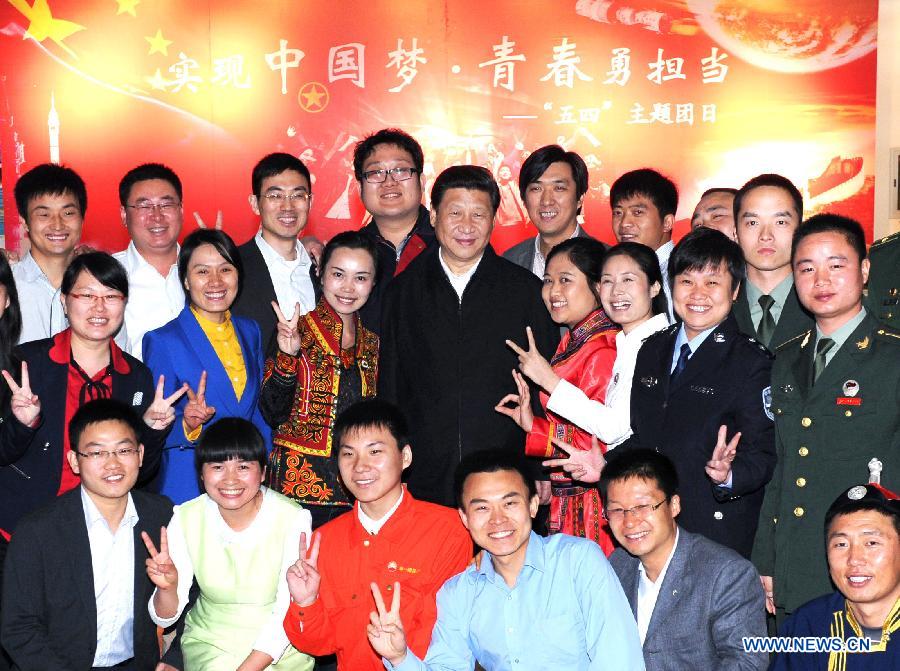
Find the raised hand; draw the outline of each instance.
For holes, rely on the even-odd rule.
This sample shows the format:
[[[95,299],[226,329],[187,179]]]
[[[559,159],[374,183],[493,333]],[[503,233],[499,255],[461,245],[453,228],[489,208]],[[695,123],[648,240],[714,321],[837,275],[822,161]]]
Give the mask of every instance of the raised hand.
[[[300,346],[300,341],[298,327],[301,310],[299,302],[295,304],[293,315],[290,319],[285,318],[277,302],[272,300],[271,304],[277,316],[277,343],[279,348],[283,353],[294,356],[299,352]]]
[[[214,226],[214,230],[222,230],[223,226],[223,214],[221,210],[218,210]],[[199,228],[204,229],[209,228],[201,217],[199,213],[195,211],[193,214]]]
[[[148,427],[155,430],[161,430],[166,428],[175,420],[175,412],[173,406],[177,400],[186,393],[189,387],[186,383],[172,394],[166,398],[164,395],[164,375],[159,377],[153,401],[144,414],[143,418]]]
[[[31,427],[40,415],[41,405],[39,398],[31,391],[27,364],[23,361],[21,365],[21,385],[17,385],[8,371],[3,370],[2,374],[12,393],[10,404],[12,413],[21,424]]]
[[[524,350],[510,340],[506,340],[506,345],[512,349],[518,356],[520,369],[522,373],[549,393],[553,392],[560,379],[553,370],[551,365],[539,352],[536,345],[531,327],[526,327],[526,335],[528,343],[528,349]]]
[[[407,644],[404,630],[400,616],[400,582],[395,582],[393,586],[393,596],[390,610],[386,609],[385,604],[377,584],[373,582],[371,587],[377,610],[370,613],[370,624],[366,626],[368,639],[375,652],[395,666],[401,663],[405,659],[407,651]]]
[[[317,563],[321,537],[317,532],[312,535],[312,547],[308,550],[306,533],[301,533],[299,544],[299,559],[288,568],[286,575],[289,591],[293,601],[302,607],[306,607],[315,602],[318,596],[320,581],[320,575],[317,569]]]
[[[583,450],[555,438],[551,438],[553,444],[568,455],[567,457],[542,461],[542,465],[546,467],[560,467],[574,479],[586,483],[593,483],[598,482],[605,464],[605,458],[597,437],[591,435],[591,449]]]
[[[513,370],[512,375],[517,386],[518,394],[508,394],[501,399],[494,409],[496,411],[509,417],[526,432],[530,432],[533,425],[533,414],[530,404],[530,391],[527,383],[518,371]],[[506,407],[510,403],[515,403],[516,407]]]
[[[166,527],[161,527],[160,534],[160,547],[158,551],[152,540],[146,532],[141,532],[141,536],[150,556],[145,562],[146,570],[148,577],[159,590],[168,591],[176,587],[178,582],[178,574],[177,569],[170,559]]]
[[[710,460],[706,464],[705,470],[708,476],[715,484],[720,485],[726,482],[731,472],[731,465],[736,455],[737,446],[741,436],[741,432],[737,432],[731,441],[726,442],[727,434],[727,425],[721,425],[718,434],[717,442]]]
[[[188,385],[186,391],[188,398],[188,402],[185,406],[183,414],[183,421],[189,433],[193,432],[212,418],[216,411],[214,407],[206,405],[205,394],[207,379],[207,372],[204,370],[201,375],[196,394]]]

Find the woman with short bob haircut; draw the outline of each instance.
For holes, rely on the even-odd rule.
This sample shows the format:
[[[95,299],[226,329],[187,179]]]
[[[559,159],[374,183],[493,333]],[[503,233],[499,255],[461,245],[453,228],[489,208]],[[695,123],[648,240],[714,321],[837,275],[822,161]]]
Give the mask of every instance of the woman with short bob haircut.
[[[228,235],[218,230],[198,229],[186,237],[179,252],[178,269],[187,304],[178,317],[161,327],[145,334],[143,341],[143,358],[154,374],[165,378],[164,392],[168,394],[185,387],[186,393],[175,406],[176,420],[166,442],[156,489],[179,504],[200,494],[193,468],[193,451],[205,425],[214,418],[239,417],[254,422],[268,445],[271,431],[257,408],[263,368],[263,348],[259,326],[254,320],[232,315],[230,309],[242,287],[242,263],[235,244]]]
[[[187,615],[181,642],[185,668],[207,671],[260,670],[309,671],[314,661],[290,646],[283,624],[290,600],[284,573],[296,557],[301,534],[310,535],[310,513],[277,492],[263,486],[268,444],[253,423],[241,418],[231,417],[216,421],[204,430],[194,451],[195,469],[205,493],[174,508],[172,520],[162,531],[159,550],[148,537],[144,539],[148,549],[147,574],[156,587],[150,603],[151,618],[163,628],[175,623],[187,605],[191,585],[196,583],[200,593]]]

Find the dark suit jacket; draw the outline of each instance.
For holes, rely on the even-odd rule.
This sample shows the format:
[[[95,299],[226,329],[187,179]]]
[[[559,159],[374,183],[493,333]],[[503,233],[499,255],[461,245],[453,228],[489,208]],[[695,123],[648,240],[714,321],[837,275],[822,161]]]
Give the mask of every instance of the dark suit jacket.
[[[252,319],[259,325],[262,345],[265,349],[272,343],[277,323],[277,317],[270,303],[277,300],[273,283],[267,266],[254,237],[237,248],[243,266],[242,289],[231,308],[233,314]],[[321,291],[315,261],[310,268],[310,276],[317,301],[320,296]]]
[[[779,346],[811,328],[814,324],[814,319],[799,302],[795,287],[792,287],[788,295],[770,342],[766,345],[773,354]],[[746,288],[746,283],[742,281],[737,298],[733,304],[732,311],[741,332],[750,337],[756,338],[757,336],[751,317]]]
[[[765,599],[759,576],[752,564],[733,551],[696,534],[680,529],[678,542],[663,581],[649,624],[643,647],[646,671],[723,671],[727,670],[762,671],[768,667],[768,655],[764,653],[749,654],[743,651],[742,636],[766,636]],[[621,583],[635,617],[637,618],[638,589],[640,584],[639,559],[619,548],[608,558]]]
[[[503,253],[502,257],[531,272],[535,254],[535,238],[538,236],[534,236],[523,241],[515,245]],[[583,227],[579,226],[577,236],[578,237],[592,238]]]
[[[97,643],[97,617],[91,554],[79,486],[23,520],[9,545],[4,574],[1,639],[16,668],[26,671],[86,671],[92,667]],[[132,495],[139,519],[134,528],[134,616],[133,634],[135,669],[152,671],[160,659],[156,627],[148,614],[148,604],[154,588],[146,573],[145,564],[148,554],[140,535],[145,530],[159,548],[160,527],[168,524],[172,514],[172,503],[164,497],[133,490]],[[178,669],[182,668],[180,646],[177,638],[163,660]]]
[[[409,422],[411,444],[416,446],[416,459],[408,471],[409,488],[414,497],[445,505],[454,505],[452,481],[454,468],[466,454],[488,447],[524,452],[525,435],[514,422],[493,409],[502,397],[516,389],[510,371],[518,365],[517,355],[505,344],[506,338],[525,343],[525,326],[531,326],[539,351],[548,359],[556,349],[559,334],[540,298],[540,281],[532,274],[497,256],[489,245],[460,300],[440,264],[437,246],[421,254],[391,284],[386,295],[378,388],[379,395],[399,405]]]
[[[206,335],[190,310],[187,306],[176,318],[160,328],[145,334],[143,341],[143,357],[155,376],[165,375],[165,395],[171,394],[186,382],[196,391],[202,371],[207,371],[206,402],[217,409],[212,421],[224,417],[239,417],[252,421],[262,435],[267,446],[271,445],[271,430],[263,418],[258,407],[264,361],[259,328],[253,320],[237,316],[231,318],[240,344],[246,369],[246,385],[239,400],[236,396],[227,373]],[[194,464],[193,445],[185,436],[182,423],[183,411],[188,400],[185,394],[175,405],[176,418],[165,444],[158,481],[152,487],[179,504],[200,495]]]
[[[631,396],[632,437],[617,449],[637,447],[656,449],[674,461],[679,478],[682,507],[679,523],[690,531],[702,534],[749,557],[757,524],[764,488],[772,476],[775,465],[774,429],[768,406],[772,356],[764,347],[739,332],[733,316],[729,316],[707,338],[691,357],[682,373],[670,384],[672,355],[679,328],[677,324],[651,335],[644,343],[637,356]],[[732,466],[733,486],[730,490],[714,486],[706,474],[705,465],[713,453],[720,425],[727,425],[729,439],[739,430],[742,434]]]
[[[0,421],[0,529],[13,533],[20,518],[53,499],[59,488],[63,465],[64,447],[63,443],[68,369],[68,365],[55,363],[48,355],[55,341],[51,338],[22,344],[18,350],[19,356],[27,362],[32,390],[39,398],[42,406],[40,423],[33,429],[24,426],[11,415]],[[149,368],[123,351],[130,370],[129,374],[112,373],[112,397],[133,408],[138,416],[142,416],[154,399],[155,387]],[[142,423],[140,439],[145,449],[139,484],[150,482],[158,470],[166,431],[154,431]]]

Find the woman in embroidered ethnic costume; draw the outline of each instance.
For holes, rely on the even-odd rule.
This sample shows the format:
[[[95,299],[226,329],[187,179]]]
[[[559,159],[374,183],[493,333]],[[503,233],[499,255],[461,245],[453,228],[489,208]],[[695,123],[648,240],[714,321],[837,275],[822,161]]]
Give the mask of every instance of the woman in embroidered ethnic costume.
[[[314,310],[301,317],[297,313],[288,321],[273,302],[279,318],[277,333],[278,352],[266,361],[260,404],[262,414],[273,428],[274,438],[268,466],[268,484],[272,489],[301,502],[311,511],[314,528],[350,509],[351,502],[340,482],[336,461],[332,457],[332,426],[337,415],[359,399],[375,396],[378,364],[378,337],[362,325],[358,313],[371,293],[377,268],[377,252],[370,238],[356,231],[340,233],[328,243],[322,256],[320,278],[323,294]]]
[[[231,671],[238,669],[270,669],[274,671],[311,671],[314,660],[291,646],[282,625],[291,600],[284,577],[304,533],[307,540],[311,532],[309,512],[272,490],[261,486],[265,475],[267,442],[250,421],[230,416],[211,424],[203,433],[194,452],[197,472],[205,493],[174,508],[171,522],[162,529],[158,551],[146,533],[142,535],[150,557],[146,563],[147,575],[156,586],[148,608],[152,619],[163,628],[175,623],[188,603],[192,583],[200,587],[197,599],[185,617],[181,646],[186,670]]]
[[[519,355],[522,372],[541,386],[540,398],[543,408],[547,409],[548,394],[564,379],[583,391],[588,397],[603,402],[616,357],[615,340],[617,329],[600,306],[599,285],[604,249],[601,243],[589,238],[573,238],[558,245],[548,254],[542,296],[552,318],[569,329],[549,363],[538,354],[529,330],[527,352],[510,341],[506,341]],[[560,469],[551,472],[550,532],[586,537],[600,544],[607,556],[613,549],[611,537],[602,514],[602,505],[596,489],[581,486]],[[546,419],[531,416],[529,387],[521,373],[513,371],[519,393],[505,396],[496,407],[497,411],[510,416],[527,432],[526,455],[548,458],[558,453],[551,439],[561,440],[585,451],[591,448],[591,435],[552,411],[548,411]],[[518,404],[515,408],[506,407],[507,402]]]

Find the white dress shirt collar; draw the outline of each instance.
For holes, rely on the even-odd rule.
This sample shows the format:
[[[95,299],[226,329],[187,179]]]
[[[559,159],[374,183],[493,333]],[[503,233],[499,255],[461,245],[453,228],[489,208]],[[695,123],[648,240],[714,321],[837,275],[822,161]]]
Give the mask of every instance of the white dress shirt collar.
[[[113,666],[134,656],[133,628],[135,603],[134,585],[135,555],[133,530],[139,519],[131,494],[128,494],[125,513],[117,529],[112,530],[82,485],[81,498],[90,547],[97,620],[97,645],[93,663],[93,667],[106,667]]]
[[[401,495],[395,503],[387,512],[384,516],[377,520],[371,518],[364,512],[361,506],[357,502],[357,513],[359,521],[365,530],[371,535],[375,535],[379,532],[400,506],[404,497],[404,491],[401,487]]]
[[[303,315],[315,308],[316,303],[314,289],[310,275],[312,260],[299,240],[295,241],[296,258],[292,260],[286,259],[273,248],[264,238],[260,228],[254,239],[270,275],[278,304],[284,315],[288,318],[293,314],[295,304],[299,302]]]
[[[460,302],[461,302],[464,291],[481,262],[483,258],[483,254],[472,267],[460,275],[453,273],[443,258],[443,251],[439,250],[438,254],[440,264],[443,270],[458,296]]]
[[[637,608],[637,623],[641,642],[643,645],[656,603],[669,566],[676,551],[680,530],[676,527],[675,543],[665,563],[656,580],[652,581],[647,577],[642,562],[638,566],[639,578]]]

